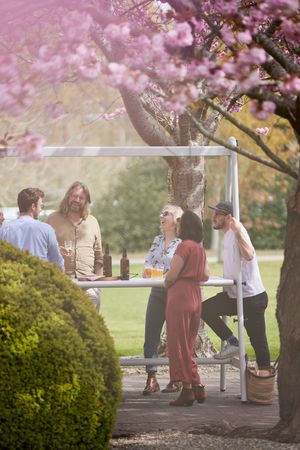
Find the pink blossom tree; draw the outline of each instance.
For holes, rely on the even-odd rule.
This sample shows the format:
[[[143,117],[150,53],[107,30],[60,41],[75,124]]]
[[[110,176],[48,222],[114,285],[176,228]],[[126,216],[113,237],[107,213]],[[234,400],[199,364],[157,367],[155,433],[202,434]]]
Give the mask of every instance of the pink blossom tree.
[[[300,252],[300,202],[299,147],[290,163],[283,153],[267,144],[263,137],[268,131],[263,123],[271,115],[285,119],[293,131],[298,144],[300,139],[300,53],[299,0],[214,0],[167,0],[159,2],[148,0],[88,0],[79,4],[72,0],[12,0],[0,5],[1,29],[0,52],[0,107],[5,114],[15,116],[23,114],[33,103],[37,94],[50,85],[84,79],[92,80],[98,77],[121,92],[127,113],[140,136],[150,145],[182,145],[205,144],[212,140],[266,166],[292,177],[296,183],[294,195],[288,200],[288,215],[285,254],[278,294],[277,316],[280,330],[281,349],[278,383],[279,388],[280,420],[274,432],[289,439],[299,440],[300,418],[300,307],[299,300],[300,282],[297,264]],[[204,167],[202,158],[179,159],[168,158],[169,170],[170,199],[185,207],[202,210],[204,197]],[[260,155],[242,146],[232,147],[215,134],[217,127],[223,117],[249,137],[260,150]],[[24,136],[18,138],[17,152],[24,158],[27,149],[36,159],[43,138],[25,129]],[[250,112],[262,122],[262,126],[253,130],[239,120],[236,113],[245,103],[249,103]],[[11,135],[2,139],[3,147],[12,141]]]

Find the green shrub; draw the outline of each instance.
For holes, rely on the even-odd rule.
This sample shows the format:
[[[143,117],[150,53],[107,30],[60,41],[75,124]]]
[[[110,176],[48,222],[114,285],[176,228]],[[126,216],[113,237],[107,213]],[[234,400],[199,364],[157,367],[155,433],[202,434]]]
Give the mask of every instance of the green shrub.
[[[0,448],[7,450],[28,449],[32,450],[39,449],[59,450],[70,449],[104,449],[108,448],[121,391],[121,372],[112,340],[101,316],[97,315],[94,307],[85,293],[54,266],[0,241],[0,442]]]

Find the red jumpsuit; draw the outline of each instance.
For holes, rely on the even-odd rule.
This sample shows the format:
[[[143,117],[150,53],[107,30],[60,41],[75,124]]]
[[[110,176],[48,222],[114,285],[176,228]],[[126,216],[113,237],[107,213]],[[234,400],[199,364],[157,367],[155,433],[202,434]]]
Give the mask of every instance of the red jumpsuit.
[[[199,282],[203,278],[206,262],[206,255],[203,245],[191,240],[184,240],[178,246],[175,253],[181,257],[184,261],[184,265],[175,283],[168,289],[167,300],[166,313],[168,348],[170,379],[171,382],[181,381],[184,383],[195,385],[200,383],[200,377],[197,369],[197,365],[193,358],[195,343],[200,323],[201,309],[201,293]]]

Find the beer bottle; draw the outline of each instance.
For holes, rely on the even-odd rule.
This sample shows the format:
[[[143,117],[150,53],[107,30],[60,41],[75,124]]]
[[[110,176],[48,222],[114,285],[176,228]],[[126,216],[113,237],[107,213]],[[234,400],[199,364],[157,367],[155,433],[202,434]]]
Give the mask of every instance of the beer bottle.
[[[103,273],[105,277],[111,277],[112,275],[112,258],[109,252],[109,246],[107,243],[105,246],[105,252],[103,258]]]
[[[123,280],[128,280],[129,278],[129,260],[127,256],[127,252],[126,248],[123,248],[122,259],[121,257],[120,264],[120,278]]]

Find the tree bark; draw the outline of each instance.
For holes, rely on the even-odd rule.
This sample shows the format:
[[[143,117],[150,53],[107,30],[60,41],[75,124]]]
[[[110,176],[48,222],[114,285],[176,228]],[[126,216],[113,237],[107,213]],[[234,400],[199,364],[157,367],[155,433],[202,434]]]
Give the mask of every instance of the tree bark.
[[[280,353],[278,376],[279,404],[280,408],[280,420],[276,428],[277,433],[294,441],[300,441],[300,271],[299,269],[300,263],[300,184],[299,182],[294,196],[288,201],[288,215],[286,235],[284,251],[284,261],[281,270],[280,284],[278,289],[277,300],[277,309],[276,313],[279,326],[281,348]]]

